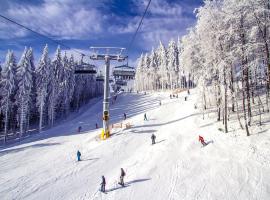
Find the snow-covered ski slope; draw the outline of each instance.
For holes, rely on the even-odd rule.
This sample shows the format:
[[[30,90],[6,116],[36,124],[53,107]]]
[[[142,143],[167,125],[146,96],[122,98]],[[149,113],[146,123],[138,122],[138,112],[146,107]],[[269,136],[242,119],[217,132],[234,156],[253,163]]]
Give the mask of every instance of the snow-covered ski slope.
[[[184,94],[180,95],[178,99],[168,99],[169,93],[139,94],[123,94],[119,95],[116,102],[111,108],[111,116],[112,122],[122,121],[124,111],[128,118],[125,122],[130,122],[133,126],[129,129],[121,129],[113,130],[114,135],[108,140],[100,141],[97,136],[101,131],[93,129],[97,118],[101,117],[102,102],[100,101],[93,105],[80,116],[42,133],[43,136],[32,138],[22,144],[0,150],[0,200],[22,199],[37,200],[78,200],[82,199],[149,200],[214,199],[266,199],[270,199],[270,132],[266,131],[249,137],[224,134],[217,130],[217,126],[211,120],[203,120],[198,110],[193,109],[196,98],[196,91],[192,91],[188,101],[184,101]],[[126,187],[122,188],[117,183],[119,179],[121,166],[126,172]],[[98,192],[102,174],[106,177],[107,184],[106,186],[107,194]],[[204,136],[206,141],[214,141],[203,148],[198,141],[198,134]],[[76,150],[81,150],[83,162],[76,162]],[[157,137],[155,145],[151,145],[150,137],[153,132]],[[75,131],[80,124],[84,132],[79,134]],[[146,111],[149,121],[143,121],[143,115]],[[161,98],[162,105],[158,106]]]

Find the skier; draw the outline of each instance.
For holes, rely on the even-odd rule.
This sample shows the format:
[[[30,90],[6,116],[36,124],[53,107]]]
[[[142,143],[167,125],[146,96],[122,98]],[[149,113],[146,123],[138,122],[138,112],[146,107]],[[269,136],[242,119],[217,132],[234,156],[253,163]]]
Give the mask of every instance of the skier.
[[[185,99],[186,102],[187,100],[187,96],[186,95],[184,99]]]
[[[98,124],[96,122],[95,127],[96,125],[96,129],[98,129]]]
[[[124,176],[126,175],[124,170],[123,169],[122,167],[121,169],[120,182],[119,184],[123,186],[124,186]]]
[[[203,137],[199,135],[199,143],[200,141],[202,145],[205,146],[206,144]]]
[[[152,145],[156,143],[155,142],[156,136],[153,134],[151,135]]]
[[[81,153],[78,149],[77,154],[77,160],[80,161],[81,161],[80,156],[81,158]]]
[[[124,113],[124,120],[126,120],[126,113]]]
[[[144,121],[147,121],[147,117],[145,112],[144,117]]]
[[[106,181],[104,176],[102,176],[101,188],[101,192],[105,192],[105,189]]]
[[[78,128],[78,133],[80,133],[82,129],[82,127],[80,125]]]

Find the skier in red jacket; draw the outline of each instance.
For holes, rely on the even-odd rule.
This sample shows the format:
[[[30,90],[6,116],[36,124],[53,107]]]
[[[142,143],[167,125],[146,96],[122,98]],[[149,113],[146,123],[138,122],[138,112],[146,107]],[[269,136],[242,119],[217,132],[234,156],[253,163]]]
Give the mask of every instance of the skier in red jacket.
[[[199,143],[200,141],[202,145],[205,146],[206,144],[203,137],[199,135]]]

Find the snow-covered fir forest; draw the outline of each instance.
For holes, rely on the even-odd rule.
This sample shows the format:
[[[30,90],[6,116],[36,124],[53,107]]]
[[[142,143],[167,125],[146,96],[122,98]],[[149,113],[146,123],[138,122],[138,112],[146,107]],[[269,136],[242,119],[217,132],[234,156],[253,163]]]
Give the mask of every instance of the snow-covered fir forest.
[[[237,0],[206,0],[204,5],[196,10],[197,21],[194,27],[190,28],[188,34],[176,41],[171,40],[166,48],[161,42],[159,46],[151,52],[143,54],[139,59],[136,74],[136,89],[140,91],[147,90],[174,89],[179,87],[184,88],[189,88],[195,86],[199,88],[200,93],[198,101],[198,105],[203,114],[211,112],[215,113],[216,119],[224,124],[223,131],[227,133],[230,117],[236,116],[239,123],[239,127],[246,131],[247,136],[251,135],[249,130],[252,125],[259,124],[260,126],[263,122],[262,115],[269,116],[270,62],[270,4],[269,0],[245,0],[241,1]]]
[[[68,57],[65,53],[61,53],[60,47],[58,47],[53,58],[49,58],[49,50],[47,45],[46,45],[41,56],[37,62],[35,62],[32,48],[25,48],[18,63],[12,51],[8,51],[5,62],[0,68],[0,98],[1,104],[0,111],[0,137],[5,141],[10,139],[21,138],[34,132],[41,131],[46,127],[52,127],[56,121],[67,118],[70,113],[78,110],[83,105],[87,103],[90,99],[101,95],[103,90],[103,83],[96,81],[94,75],[90,75],[74,74],[74,70],[83,64],[83,60],[76,62],[73,56]]]

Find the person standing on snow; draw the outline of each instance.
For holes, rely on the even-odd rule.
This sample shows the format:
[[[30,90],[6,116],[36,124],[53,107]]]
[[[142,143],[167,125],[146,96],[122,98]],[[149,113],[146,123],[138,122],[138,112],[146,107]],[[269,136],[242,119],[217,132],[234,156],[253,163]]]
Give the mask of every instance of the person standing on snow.
[[[126,120],[126,113],[124,113],[124,120]]]
[[[147,117],[145,112],[144,117],[144,121],[147,121]]]
[[[78,149],[77,154],[77,160],[80,161],[81,161],[80,156],[81,158],[81,153]]]
[[[155,143],[155,141],[156,137],[153,133],[151,136],[152,144],[153,146]]]
[[[105,189],[106,181],[104,176],[102,176],[101,188],[101,192],[105,192]]]
[[[119,184],[123,186],[124,186],[124,176],[126,175],[124,170],[122,169],[124,168],[121,168],[120,181],[120,183]]]
[[[199,143],[200,141],[202,145],[205,146],[206,144],[203,137],[199,135]]]

